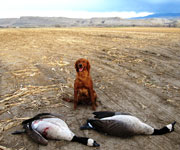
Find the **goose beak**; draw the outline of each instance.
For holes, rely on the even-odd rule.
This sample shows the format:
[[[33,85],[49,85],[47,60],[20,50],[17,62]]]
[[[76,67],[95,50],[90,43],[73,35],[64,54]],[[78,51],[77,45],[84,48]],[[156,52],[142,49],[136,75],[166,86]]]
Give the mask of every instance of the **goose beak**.
[[[93,147],[99,147],[101,145],[99,144],[95,141],[94,140]]]
[[[172,128],[171,132],[174,131],[174,127],[176,123],[176,122],[175,120],[172,124]]]
[[[91,129],[91,127],[89,127],[89,125],[87,123],[85,124],[79,128],[81,129],[79,130],[84,130]]]

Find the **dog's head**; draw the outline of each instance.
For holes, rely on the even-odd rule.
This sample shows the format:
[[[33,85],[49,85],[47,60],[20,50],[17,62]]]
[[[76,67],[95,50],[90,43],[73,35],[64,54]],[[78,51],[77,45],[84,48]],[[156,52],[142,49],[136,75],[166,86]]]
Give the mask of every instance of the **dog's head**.
[[[83,58],[81,58],[77,60],[75,64],[75,68],[77,72],[79,72],[88,71],[89,73],[90,69],[90,65],[89,61]]]

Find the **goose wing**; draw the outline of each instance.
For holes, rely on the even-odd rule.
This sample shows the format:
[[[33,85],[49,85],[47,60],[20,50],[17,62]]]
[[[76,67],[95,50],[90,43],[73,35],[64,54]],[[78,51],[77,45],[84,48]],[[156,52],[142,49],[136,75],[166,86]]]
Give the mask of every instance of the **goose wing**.
[[[43,145],[47,145],[48,144],[48,140],[47,140],[37,131],[32,128],[31,123],[27,123],[29,124],[24,125],[24,129],[25,127],[26,132],[28,135],[29,136],[33,139],[32,140],[39,144]]]
[[[22,124],[24,125],[28,123],[33,122],[35,120],[46,118],[59,118],[62,116],[58,114],[45,113],[41,113],[39,114],[38,114],[35,116],[29,119],[23,121]]]
[[[90,119],[92,120],[88,120],[88,124],[89,123],[92,125],[93,129],[94,129],[100,132],[104,132],[103,133],[115,136],[126,137],[134,135],[133,129],[132,131],[127,125],[127,124],[121,121],[113,120],[102,120]]]
[[[108,111],[99,111],[97,112],[93,112],[94,116],[95,114],[94,118],[98,118],[99,119],[107,117],[110,117],[116,115],[131,115],[127,113],[116,112]]]

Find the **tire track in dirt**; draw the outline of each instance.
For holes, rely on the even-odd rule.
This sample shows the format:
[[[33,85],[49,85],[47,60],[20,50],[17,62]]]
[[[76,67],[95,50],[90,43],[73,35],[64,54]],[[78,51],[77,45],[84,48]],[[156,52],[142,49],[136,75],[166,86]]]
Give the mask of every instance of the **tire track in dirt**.
[[[132,112],[131,111],[143,120],[153,126],[157,126],[159,121],[159,126],[170,123],[168,122],[171,121],[175,121],[180,122],[180,115],[172,106],[168,106],[167,103],[162,102],[162,97],[156,92],[155,91],[148,88],[143,87],[142,85],[137,85],[132,79],[131,81],[129,77],[123,75],[123,77],[120,75],[124,74],[118,70],[122,69],[125,70],[128,68],[125,66],[118,67],[118,65],[114,64],[110,60],[98,59],[104,57],[104,53],[103,55],[97,55],[96,53],[97,58],[92,58],[94,67],[93,66],[94,72],[99,75],[97,76],[110,76],[110,78],[114,78],[113,83],[109,85],[108,81],[108,77],[106,81],[104,79],[102,84],[106,85],[108,88],[104,91],[100,89],[100,91],[98,88],[99,98],[101,102],[102,100],[102,105],[106,105],[105,109],[107,110],[108,106],[110,106],[111,110],[119,110],[128,112]],[[129,72],[134,72],[142,76],[142,74],[147,76],[150,75],[155,75],[155,72],[152,71],[144,72],[141,70],[133,70],[129,68],[127,69],[131,71]],[[152,145],[156,145],[156,149],[171,149],[172,147],[170,144],[168,148],[167,147],[161,148],[163,147],[158,144],[157,139],[151,139],[150,143],[152,143]],[[169,137],[165,136],[163,140],[166,144],[172,142],[172,141],[171,137]],[[179,81],[168,75],[170,79],[171,82],[173,78],[175,81]],[[177,124],[176,126],[176,130],[179,130],[180,128]],[[114,91],[109,89],[117,89]],[[155,59],[156,62],[158,62],[158,59]],[[178,86],[180,84],[176,82]],[[156,113],[154,113],[154,110],[156,110]],[[159,138],[158,140],[159,142],[161,138]],[[178,133],[174,133],[176,134],[177,137]],[[162,59],[161,61],[159,60],[162,64]],[[142,111],[138,112],[140,111],[138,110],[144,110]],[[143,68],[147,68],[149,67],[145,67]]]
[[[103,69],[100,69],[104,71],[104,72],[108,72],[104,74],[108,74],[110,72],[112,76],[115,76],[113,77],[117,78],[118,75],[122,80],[119,82],[121,82],[120,84],[122,84],[123,81],[124,83],[123,79],[124,75],[123,74],[123,78],[122,76],[121,77],[122,73],[119,73],[121,69],[126,70],[127,68],[126,66],[122,66],[122,64],[120,68],[119,66],[115,64],[111,64],[113,65],[112,67],[109,65],[107,65],[107,61],[108,63],[107,59],[104,63],[104,60],[100,60],[95,59],[100,62],[101,61],[101,66],[100,64],[99,67],[102,68],[103,66]],[[135,71],[135,73],[141,75],[142,77],[142,73],[144,75],[146,75],[149,76],[143,72],[141,71],[143,70],[138,70],[138,73],[137,70],[131,69],[131,67],[130,67],[127,69],[134,73]],[[130,87],[131,83],[130,83],[131,81],[133,85],[134,81],[132,80],[130,80],[130,78],[126,76],[126,78],[130,81],[129,84]],[[139,86],[135,83],[133,88],[129,89],[132,91],[132,90],[136,91],[133,89],[136,89],[136,86]],[[150,92],[150,94],[155,95],[151,89],[148,89],[148,92]],[[150,74],[153,74],[154,77],[154,72],[152,71],[153,72],[148,72],[150,76]],[[141,90],[145,89],[143,88],[145,87],[141,88]],[[156,97],[156,99],[159,99],[159,97]],[[118,80],[120,79],[116,79],[116,82]],[[143,96],[143,92],[145,91],[141,92]],[[149,67],[145,67],[143,68],[147,68]],[[124,85],[125,86],[127,83],[124,84]],[[137,92],[137,95],[139,92],[141,91]],[[98,65],[98,64],[99,63],[95,64]],[[125,78],[124,79],[127,81]],[[157,103],[159,102],[158,100]],[[137,89],[139,89],[138,87]],[[151,97],[150,95],[149,97]],[[103,64],[102,62],[103,61]],[[98,69],[97,70],[98,72]],[[126,87],[127,89],[127,86]]]

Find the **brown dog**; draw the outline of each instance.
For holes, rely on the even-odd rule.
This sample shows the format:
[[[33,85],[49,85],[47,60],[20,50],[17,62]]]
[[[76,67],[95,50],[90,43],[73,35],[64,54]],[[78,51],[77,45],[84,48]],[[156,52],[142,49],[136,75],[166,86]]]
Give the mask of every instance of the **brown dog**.
[[[74,84],[74,109],[78,108],[77,107],[78,102],[91,102],[92,104],[92,109],[95,110],[97,105],[96,100],[97,96],[95,91],[93,89],[93,83],[92,79],[90,75],[90,64],[88,60],[81,58],[82,59],[78,59],[75,64],[75,68],[77,73],[76,78]]]

